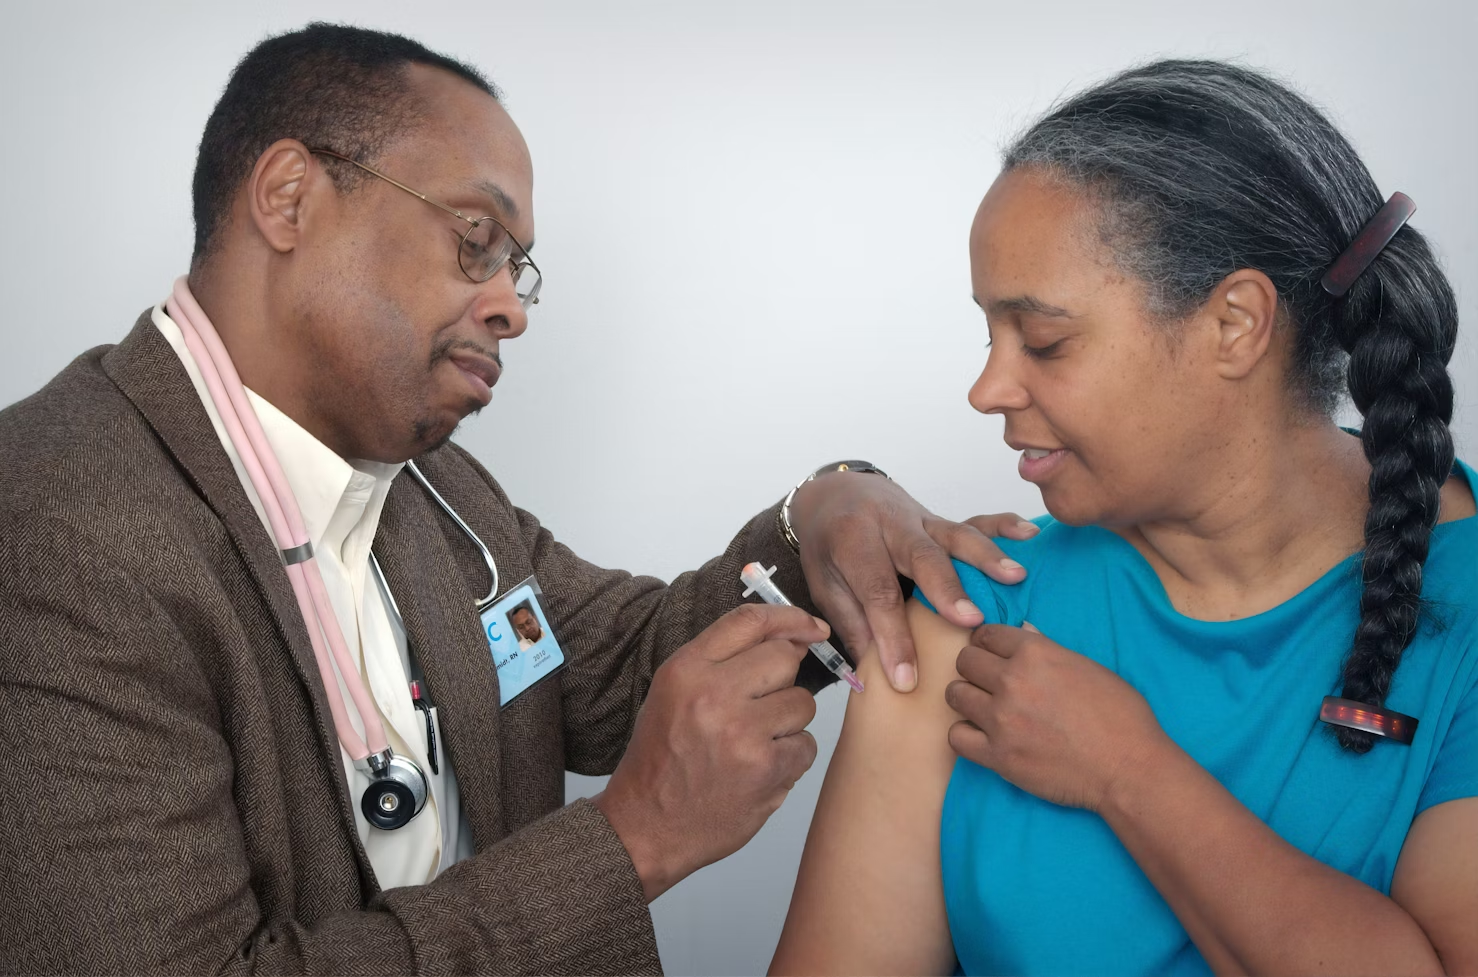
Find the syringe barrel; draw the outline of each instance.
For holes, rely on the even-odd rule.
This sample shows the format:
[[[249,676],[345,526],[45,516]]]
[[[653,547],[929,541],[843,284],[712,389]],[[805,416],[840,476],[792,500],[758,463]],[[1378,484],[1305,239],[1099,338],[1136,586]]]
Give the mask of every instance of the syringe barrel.
[[[810,644],[810,651],[817,656],[828,669],[834,672],[847,662],[827,641]]]
[[[795,606],[770,579],[773,570],[767,571],[761,563],[753,562],[742,568],[740,576],[748,591],[756,593],[767,603],[774,605]],[[863,691],[863,687],[842,655],[826,640],[808,645],[810,652],[816,656],[828,670],[842,678],[857,692]]]

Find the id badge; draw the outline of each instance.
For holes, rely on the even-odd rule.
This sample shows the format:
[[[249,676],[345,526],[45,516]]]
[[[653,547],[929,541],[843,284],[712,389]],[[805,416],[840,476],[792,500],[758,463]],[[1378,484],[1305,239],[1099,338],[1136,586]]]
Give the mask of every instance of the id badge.
[[[548,622],[540,602],[542,592],[535,577],[530,576],[481,613],[481,621],[499,681],[501,708],[564,664],[564,655]]]

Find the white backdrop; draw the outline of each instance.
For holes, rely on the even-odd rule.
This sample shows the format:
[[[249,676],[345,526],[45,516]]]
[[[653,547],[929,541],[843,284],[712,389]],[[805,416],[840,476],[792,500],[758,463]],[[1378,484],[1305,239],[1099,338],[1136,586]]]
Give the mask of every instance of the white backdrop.
[[[0,48],[1,293],[6,303],[0,406],[30,393],[85,347],[117,340],[186,266],[191,238],[188,188],[200,129],[234,62],[263,35],[324,18],[401,31],[482,67],[503,87],[535,157],[538,258],[547,282],[527,335],[503,347],[507,369],[490,408],[459,434],[514,496],[589,560],[669,577],[717,552],[740,525],[818,463],[845,456],[872,458],[941,512],[1042,511],[1036,491],[1018,480],[998,422],[970,411],[964,393],[984,361],[984,321],[969,300],[966,231],[1006,138],[1061,95],[1133,62],[1157,56],[1235,56],[1281,74],[1330,110],[1363,153],[1384,192],[1403,189],[1422,205],[1413,222],[1434,239],[1460,292],[1466,331],[1456,357],[1459,450],[1471,461],[1478,450],[1478,58],[1478,16],[1472,3],[1277,2],[863,3],[366,2],[256,0],[252,4],[6,2]],[[840,723],[841,693],[821,696],[818,766],[748,849],[681,884],[653,907],[664,961],[670,973],[762,973],[774,949],[823,766]],[[504,463],[502,445],[518,436],[518,465]]]

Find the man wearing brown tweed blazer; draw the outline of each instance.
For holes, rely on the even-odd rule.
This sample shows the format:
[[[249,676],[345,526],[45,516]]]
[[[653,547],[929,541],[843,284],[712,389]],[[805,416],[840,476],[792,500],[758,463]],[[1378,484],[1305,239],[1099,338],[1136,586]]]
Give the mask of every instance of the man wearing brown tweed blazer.
[[[497,213],[517,241],[533,241],[531,174],[523,142],[485,82],[404,39],[339,28],[312,28],[277,40],[279,58],[243,62],[208,127],[196,183],[197,243],[189,284],[221,334],[246,384],[341,457],[416,464],[495,556],[505,582],[536,575],[568,665],[500,709],[497,679],[473,605],[487,584],[479,553],[417,484],[397,477],[385,501],[373,542],[440,719],[444,759],[454,768],[475,853],[422,884],[382,889],[358,830],[321,675],[281,561],[178,355],[147,312],[119,345],[86,352],[36,395],[0,413],[0,972],[655,972],[659,967],[647,904],[662,890],[749,839],[815,756],[805,725],[815,708],[793,683],[813,688],[824,678],[804,648],[824,631],[802,611],[735,606],[739,566],[754,559],[778,565],[782,589],[820,604],[859,648],[875,633],[884,654],[907,666],[894,572],[915,576],[943,609],[964,597],[947,566],[950,551],[1011,579],[979,532],[931,517],[885,479],[866,474],[828,474],[796,493],[793,512],[807,570],[781,538],[775,508],[752,518],[721,556],[668,584],[586,564],[508,500],[490,474],[446,438],[496,380],[497,344],[523,332],[527,319],[509,273],[471,282],[458,267],[459,223],[379,180],[332,174],[312,151],[326,142],[467,212]],[[563,806],[563,771],[614,775],[600,797]],[[207,147],[240,149],[213,176]]]

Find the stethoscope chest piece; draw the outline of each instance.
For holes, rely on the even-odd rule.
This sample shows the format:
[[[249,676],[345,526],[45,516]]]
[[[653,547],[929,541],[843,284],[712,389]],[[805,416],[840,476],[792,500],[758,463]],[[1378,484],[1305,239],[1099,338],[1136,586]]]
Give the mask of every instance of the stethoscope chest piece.
[[[423,810],[427,795],[427,778],[416,763],[387,749],[366,759],[370,781],[360,800],[361,812],[372,826],[385,830],[393,830],[405,826]]]

